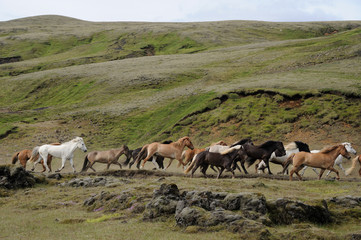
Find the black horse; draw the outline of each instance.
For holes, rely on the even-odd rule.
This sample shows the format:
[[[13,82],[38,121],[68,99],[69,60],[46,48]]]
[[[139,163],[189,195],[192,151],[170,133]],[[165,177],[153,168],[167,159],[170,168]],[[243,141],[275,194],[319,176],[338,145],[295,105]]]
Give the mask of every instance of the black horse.
[[[238,159],[241,163],[243,169],[244,169],[245,173],[248,173],[244,167],[244,163],[247,162],[249,168],[257,159],[263,160],[265,163],[268,170],[269,174],[272,174],[269,167],[269,160],[272,153],[275,152],[275,155],[279,157],[282,156],[286,155],[286,152],[282,142],[278,141],[269,141],[257,146],[249,143],[243,144],[243,156]]]
[[[279,153],[277,149],[274,153],[274,154],[271,155],[269,162],[283,166],[284,162],[286,161],[288,157],[291,153],[302,152],[310,152],[310,150],[308,144],[305,143],[300,141],[295,141],[285,146],[286,151],[286,155],[284,156],[278,157],[277,155]],[[261,170],[264,172],[265,167],[266,169],[265,163],[264,165],[261,161],[259,168],[257,165],[257,170]],[[288,173],[288,168],[287,170],[287,175]]]
[[[141,147],[134,150],[130,150],[131,154],[131,158],[130,157],[128,161],[128,159],[122,164],[126,166],[129,162],[129,170],[134,163],[135,163],[138,156],[140,153],[140,160],[137,164],[137,168],[139,169],[141,161],[142,160],[146,157],[146,151],[145,151],[141,153],[141,151],[142,147]],[[156,159],[155,160],[158,165],[160,169],[164,169],[164,157],[157,154],[155,154]],[[167,140],[163,142],[161,143],[163,144],[168,144],[174,142],[171,140]],[[134,160],[130,162],[131,159],[132,157],[133,159]]]
[[[197,155],[194,161],[194,167],[189,166],[185,172],[186,173],[188,173],[192,168],[191,177],[193,177],[194,172],[199,168],[197,167],[201,167],[201,171],[205,177],[207,177],[206,172],[209,166],[213,167],[214,166],[218,168],[219,169],[217,177],[217,179],[219,178],[225,169],[231,172],[232,173],[232,177],[235,178],[234,171],[232,168],[233,164],[234,161],[239,154],[239,150],[235,149],[230,149],[231,151],[226,150],[226,153],[217,153],[206,151],[204,151],[198,154]],[[240,149],[242,148],[240,145]],[[240,152],[243,153],[243,151]]]

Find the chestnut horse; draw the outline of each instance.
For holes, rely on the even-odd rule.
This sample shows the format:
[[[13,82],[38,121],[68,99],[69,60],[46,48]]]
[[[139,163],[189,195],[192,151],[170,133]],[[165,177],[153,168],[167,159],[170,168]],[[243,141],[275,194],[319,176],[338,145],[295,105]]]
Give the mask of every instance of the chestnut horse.
[[[351,173],[354,169],[356,166],[356,165],[358,161],[360,165],[361,166],[361,155],[356,156],[352,161],[352,165],[351,168],[347,169],[346,171],[346,175],[352,174]],[[361,175],[361,167],[360,167],[359,172],[360,177]]]
[[[317,153],[300,152],[290,155],[286,161],[284,167],[284,171],[293,160],[293,167],[290,173],[290,180],[291,182],[294,172],[298,176],[299,180],[302,180],[302,176],[298,172],[305,166],[309,166],[315,168],[321,168],[318,178],[320,180],[323,174],[326,169],[330,170],[336,173],[337,178],[335,179],[340,180],[339,173],[334,167],[333,168],[336,157],[341,154],[344,158],[350,159],[350,155],[344,145],[340,144],[341,145],[337,145],[330,147],[326,148]]]
[[[147,156],[143,161],[141,165],[141,169],[144,168],[145,163],[155,154],[157,153],[157,154],[166,158],[170,158],[170,161],[166,169],[170,166],[173,160],[176,159],[184,166],[184,163],[183,163],[181,158],[182,152],[186,146],[191,149],[195,149],[189,137],[186,136],[179,139],[175,142],[169,143],[171,144],[163,144],[158,142],[154,142],[150,144],[144,145],[141,151],[138,155],[136,162],[138,163],[140,160],[140,155],[141,157],[143,151],[147,151]]]
[[[87,154],[85,157],[82,170],[80,171],[84,172],[88,170],[90,167],[95,173],[96,171],[93,167],[94,163],[98,162],[100,163],[104,163],[108,164],[106,169],[108,170],[111,164],[117,164],[122,170],[122,166],[118,161],[119,157],[123,154],[127,157],[127,161],[131,156],[129,149],[126,145],[123,145],[122,147],[118,149],[114,149],[106,151],[93,151]]]
[[[23,150],[18,152],[13,155],[12,160],[12,164],[15,164],[19,159],[20,164],[22,165],[24,169],[26,169],[26,165],[28,160],[31,159],[32,155],[32,150],[26,149]],[[51,155],[48,155],[48,159],[47,160],[49,167],[49,169],[51,169],[51,165],[52,157]],[[43,167],[43,171],[41,172],[45,172],[46,169],[42,160],[41,162]],[[51,145],[60,145],[60,143],[51,143]],[[39,158],[39,154],[33,157],[37,159]]]

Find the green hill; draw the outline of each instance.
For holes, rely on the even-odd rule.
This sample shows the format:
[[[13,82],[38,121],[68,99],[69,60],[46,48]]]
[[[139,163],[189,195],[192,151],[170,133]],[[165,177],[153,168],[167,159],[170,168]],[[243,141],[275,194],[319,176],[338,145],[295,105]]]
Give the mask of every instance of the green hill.
[[[129,22],[95,23],[57,16],[39,16],[0,23],[0,132],[0,162],[8,161],[8,155],[18,150],[53,141],[66,141],[77,135],[83,136],[89,149],[116,147],[124,143],[134,148],[148,142],[169,139],[175,140],[185,135],[190,136],[196,146],[206,146],[212,142],[224,139],[230,142],[249,136],[257,142],[273,139],[284,141],[300,140],[309,143],[312,149],[336,142],[351,141],[356,147],[360,146],[361,68],[361,22],[323,22],[283,23],[244,21],[207,22],[193,23],[157,23]]]

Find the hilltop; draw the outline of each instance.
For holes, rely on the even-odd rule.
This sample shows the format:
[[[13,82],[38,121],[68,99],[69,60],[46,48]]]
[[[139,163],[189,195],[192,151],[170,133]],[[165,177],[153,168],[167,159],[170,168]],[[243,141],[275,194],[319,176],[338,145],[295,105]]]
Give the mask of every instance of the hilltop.
[[[258,143],[272,139],[284,141],[300,140],[309,143],[313,149],[337,142],[349,141],[360,147],[361,133],[360,118],[361,74],[360,62],[361,50],[361,22],[319,22],[285,23],[247,21],[234,21],[187,23],[105,22],[90,22],[59,16],[39,16],[0,23],[0,83],[2,87],[0,94],[0,145],[0,162],[5,163],[14,151],[53,141],[66,141],[77,135],[82,135],[90,149],[107,149],[124,144],[134,148],[151,141],[174,140],[188,134],[196,146],[205,146],[215,140],[224,139],[230,142],[249,136]]]

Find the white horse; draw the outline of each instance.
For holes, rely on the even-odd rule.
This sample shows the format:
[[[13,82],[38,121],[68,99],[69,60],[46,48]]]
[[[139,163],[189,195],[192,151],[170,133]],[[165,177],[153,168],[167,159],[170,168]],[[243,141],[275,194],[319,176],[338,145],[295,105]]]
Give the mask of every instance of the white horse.
[[[348,153],[350,153],[356,155],[357,153],[357,151],[352,147],[351,143],[347,142],[342,143],[342,145],[344,145]],[[346,176],[346,171],[343,167],[342,165],[343,157],[344,156],[340,155],[336,158],[334,165],[337,165],[342,169]],[[309,167],[305,166],[302,171],[301,174],[303,176],[305,172],[305,170]],[[321,150],[312,150],[311,153],[317,153]],[[316,168],[312,168],[313,171],[318,175]],[[328,176],[331,172],[332,171],[327,171],[329,172],[325,175]]]
[[[308,152],[310,152],[309,146],[305,143],[300,141],[294,141],[285,146],[286,154],[286,155],[278,157],[276,156],[275,152],[272,153],[270,158],[269,161],[270,162],[280,165],[284,165],[283,164],[292,153],[297,153],[301,151]],[[262,169],[262,172],[266,167],[266,165],[264,161],[262,160],[259,164],[257,169],[259,173]]]
[[[43,158],[44,164],[48,172],[50,172],[50,170],[47,164],[47,159],[49,154],[53,156],[54,157],[61,158],[62,160],[62,166],[55,172],[60,172],[64,167],[66,160],[69,160],[74,173],[75,172],[76,172],[73,161],[74,151],[78,148],[82,150],[83,152],[87,152],[87,149],[83,140],[81,137],[76,137],[76,138],[70,141],[64,143],[60,145],[50,145],[46,144],[39,147],[34,148],[33,153],[33,154],[37,152],[37,150],[39,154],[39,158],[35,161],[34,166],[32,170],[35,169],[36,164],[40,162]]]

